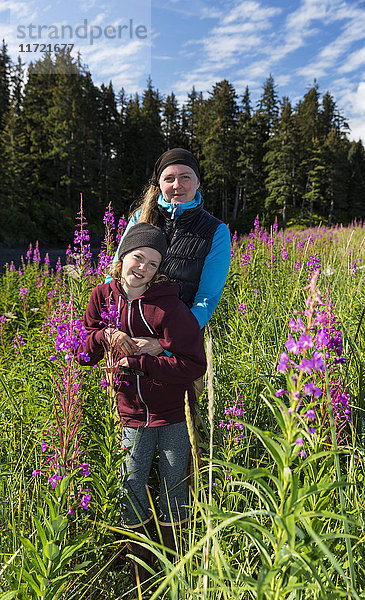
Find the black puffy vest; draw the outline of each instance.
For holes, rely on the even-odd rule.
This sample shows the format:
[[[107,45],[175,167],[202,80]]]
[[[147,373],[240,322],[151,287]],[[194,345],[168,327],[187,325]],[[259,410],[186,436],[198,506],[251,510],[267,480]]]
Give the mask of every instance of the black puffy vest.
[[[161,266],[161,271],[167,275],[171,281],[178,283],[180,287],[180,298],[190,309],[192,305],[198,288],[205,259],[210,250],[215,232],[221,221],[203,209],[202,202],[199,206],[185,211],[176,219],[171,219],[171,215],[159,206],[160,216],[158,225],[163,231],[167,238],[168,248],[166,256]]]

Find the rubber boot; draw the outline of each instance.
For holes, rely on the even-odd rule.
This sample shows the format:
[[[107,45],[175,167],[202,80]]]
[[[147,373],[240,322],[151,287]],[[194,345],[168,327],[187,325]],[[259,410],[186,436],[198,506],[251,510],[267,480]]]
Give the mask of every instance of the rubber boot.
[[[152,576],[150,572],[144,567],[134,560],[130,559],[131,561],[132,573],[136,586],[140,586],[143,590],[149,587],[149,583],[146,583]],[[126,545],[129,553],[143,560],[148,566],[152,567],[154,563],[154,556],[151,551],[143,547],[135,541],[128,541]],[[146,535],[152,539],[155,531],[153,516],[149,521],[145,523],[132,528],[133,533],[136,533]]]
[[[185,536],[188,523],[188,519],[184,520],[185,521],[174,523],[167,523],[159,522],[163,546],[164,545],[167,550],[171,550],[166,554],[171,561],[177,561],[179,557],[179,554],[184,555],[187,548]]]
[[[160,525],[160,529],[162,538],[162,542],[166,549],[171,550],[176,553],[177,551],[174,533],[174,525],[172,524],[159,523]],[[167,552],[169,559],[172,560],[172,552]]]

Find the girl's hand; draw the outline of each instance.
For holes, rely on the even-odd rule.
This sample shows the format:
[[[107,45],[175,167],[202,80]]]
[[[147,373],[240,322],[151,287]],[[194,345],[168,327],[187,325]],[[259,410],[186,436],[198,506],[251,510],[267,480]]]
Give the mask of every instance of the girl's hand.
[[[148,354],[152,356],[156,356],[162,353],[163,349],[157,339],[149,337],[145,338],[132,338],[136,344],[138,348],[138,354]]]
[[[104,331],[104,336],[106,340],[110,343],[113,350],[117,350],[122,356],[128,356],[135,355],[140,353],[138,345],[126,333],[119,331],[115,329],[106,328]]]
[[[118,366],[126,367],[128,368],[129,366],[127,357],[123,357],[118,363]]]

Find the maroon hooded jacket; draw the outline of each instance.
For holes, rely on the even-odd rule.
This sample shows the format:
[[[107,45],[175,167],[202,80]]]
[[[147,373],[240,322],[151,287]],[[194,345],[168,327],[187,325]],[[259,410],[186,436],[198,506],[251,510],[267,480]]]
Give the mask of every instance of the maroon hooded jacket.
[[[202,335],[196,318],[178,296],[178,286],[167,281],[152,284],[139,298],[128,301],[118,281],[113,280],[108,283],[98,285],[92,292],[84,317],[84,325],[87,331],[86,348],[80,347],[78,353],[85,350],[90,358],[89,364],[78,357],[80,364],[93,366],[103,358],[108,345],[104,337],[104,330],[109,326],[103,321],[102,313],[108,303],[117,305],[121,330],[132,337],[152,337],[157,339],[164,350],[172,354],[168,356],[164,353],[158,356],[152,356],[145,354],[128,357],[129,369],[123,369],[122,374],[118,374],[116,386],[118,409],[124,426],[134,427],[145,426],[152,427],[177,423],[185,420],[184,404],[185,392],[188,391],[189,402],[192,409],[195,398],[192,382],[204,374],[206,367],[206,361]]]

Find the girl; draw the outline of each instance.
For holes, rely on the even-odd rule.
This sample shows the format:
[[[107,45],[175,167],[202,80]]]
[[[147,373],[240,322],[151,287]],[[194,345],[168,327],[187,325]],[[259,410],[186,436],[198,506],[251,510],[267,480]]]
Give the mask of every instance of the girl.
[[[165,236],[159,228],[144,222],[131,226],[119,247],[118,260],[112,267],[112,281],[97,286],[93,291],[84,316],[84,324],[87,331],[86,351],[90,358],[89,366],[101,361],[109,343],[116,350],[123,373],[123,381],[116,385],[118,410],[122,423],[122,446],[129,449],[124,467],[128,472],[124,489],[125,494],[122,509],[123,524],[142,532],[152,519],[147,492],[147,487],[152,459],[157,446],[159,451],[161,529],[165,533],[164,538],[171,539],[172,522],[181,523],[187,519],[187,489],[186,480],[190,446],[184,410],[184,398],[187,391],[192,413],[195,399],[193,381],[205,373],[206,363],[202,336],[198,322],[186,305],[179,299],[179,287],[158,274],[158,267],[166,255],[167,247]],[[158,341],[164,352],[156,356],[141,353],[133,338],[150,337]],[[105,322],[105,311],[110,304],[117,306],[119,323],[118,328],[110,328]],[[139,579],[146,577],[144,571],[135,563]]]

